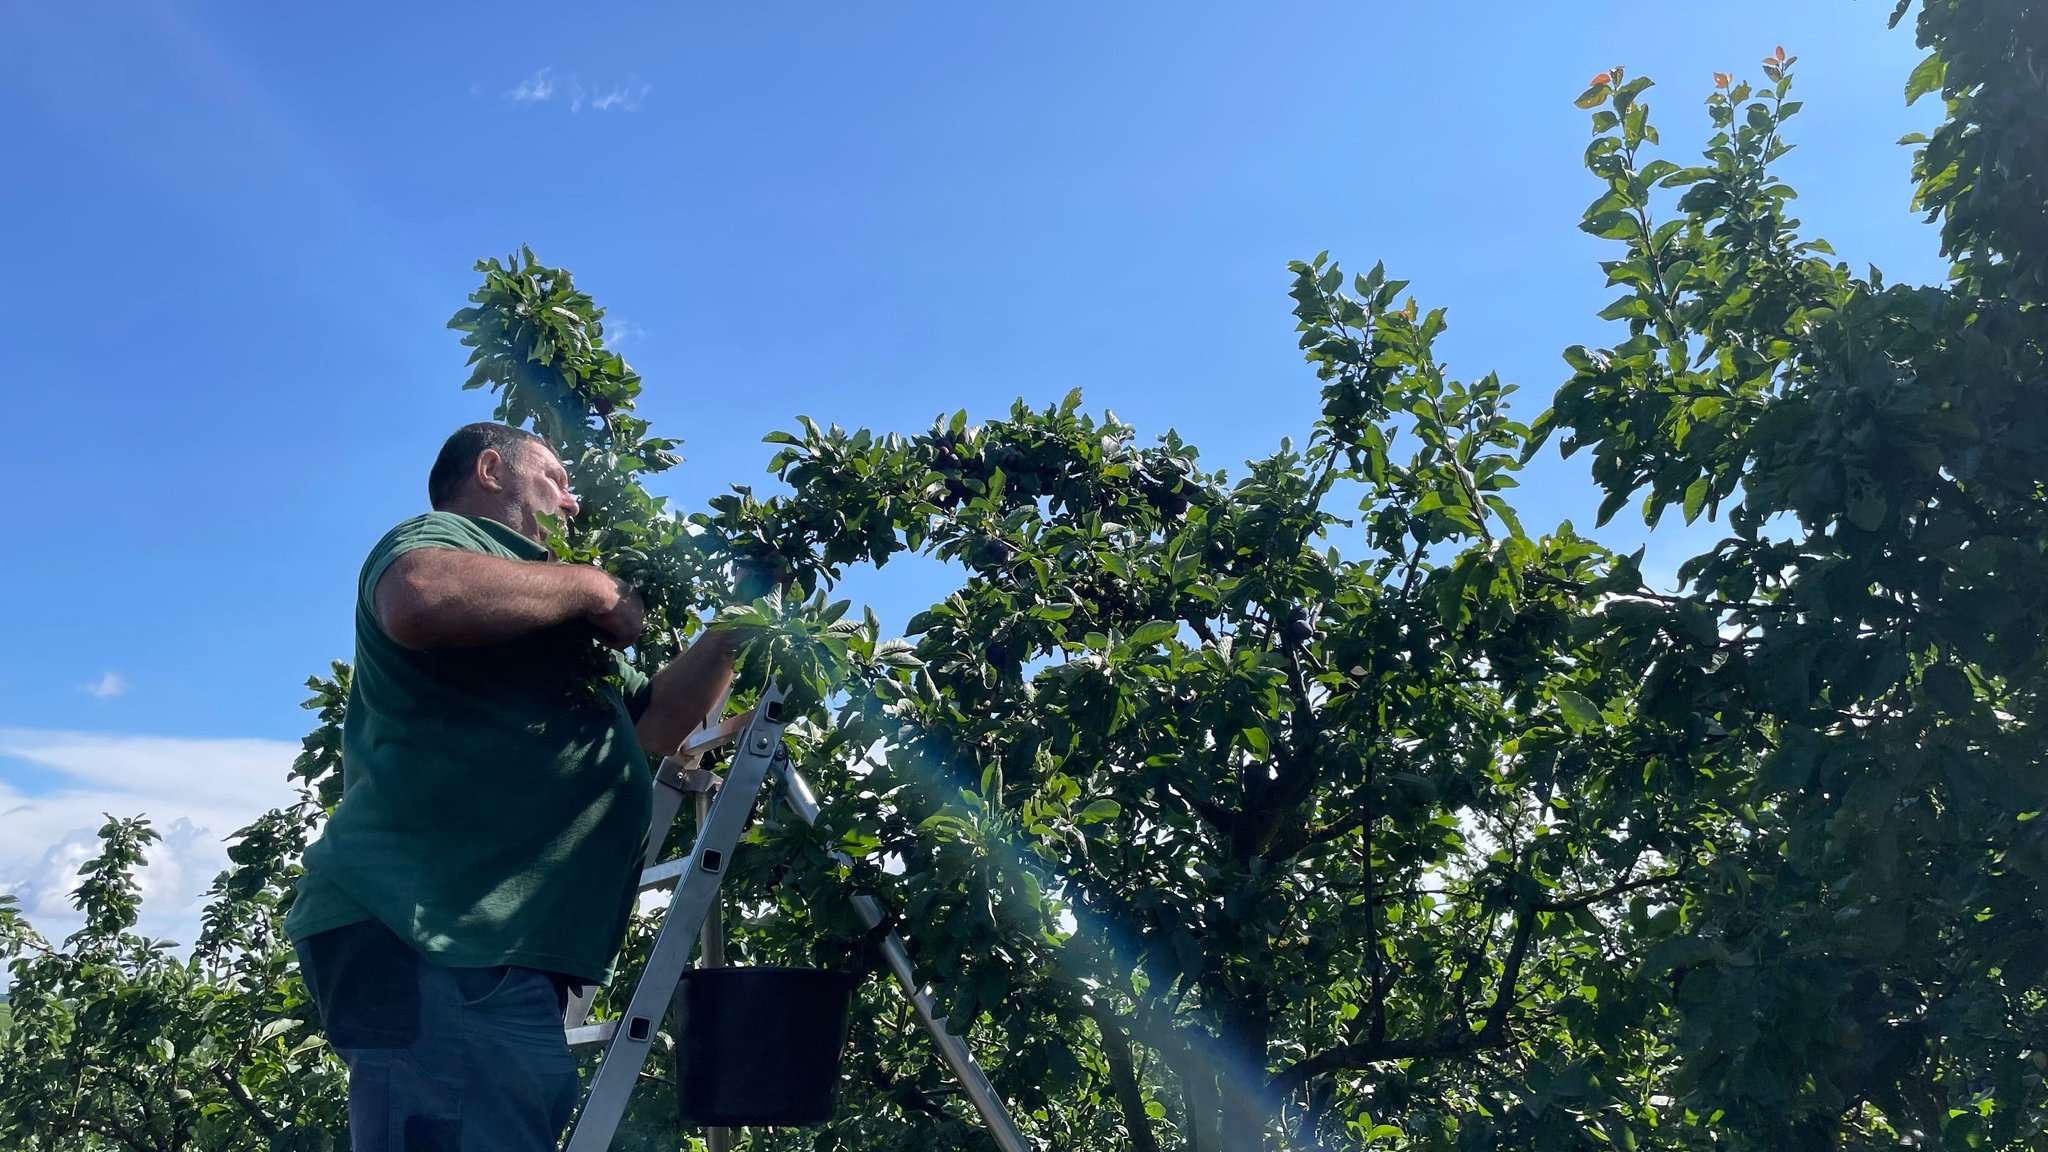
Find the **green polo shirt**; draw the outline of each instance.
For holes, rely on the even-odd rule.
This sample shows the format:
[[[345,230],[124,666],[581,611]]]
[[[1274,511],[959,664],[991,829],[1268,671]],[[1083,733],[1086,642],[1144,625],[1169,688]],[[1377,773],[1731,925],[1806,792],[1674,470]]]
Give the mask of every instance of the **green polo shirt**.
[[[400,646],[385,633],[371,612],[375,584],[394,559],[415,548],[454,548],[518,560],[543,560],[547,550],[496,521],[431,511],[401,523],[374,547],[360,575],[356,613],[356,659],[343,732],[344,793],[318,838],[304,853],[304,872],[285,926],[293,941],[374,917],[438,966],[519,965],[590,981],[602,980],[625,934],[651,811],[651,776],[633,726],[649,699],[649,681],[613,652],[624,693],[593,672],[594,631],[579,620],[488,647],[421,651]]]

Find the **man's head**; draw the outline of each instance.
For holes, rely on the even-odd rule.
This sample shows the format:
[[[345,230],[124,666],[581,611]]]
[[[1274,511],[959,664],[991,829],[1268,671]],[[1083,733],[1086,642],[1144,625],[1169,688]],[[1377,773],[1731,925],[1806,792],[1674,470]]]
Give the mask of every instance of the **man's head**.
[[[446,440],[431,470],[428,483],[429,502],[437,510],[490,518],[505,524],[538,542],[546,538],[537,518],[540,513],[572,518],[580,507],[569,491],[566,471],[554,452],[541,439],[521,429],[489,422],[465,425]]]

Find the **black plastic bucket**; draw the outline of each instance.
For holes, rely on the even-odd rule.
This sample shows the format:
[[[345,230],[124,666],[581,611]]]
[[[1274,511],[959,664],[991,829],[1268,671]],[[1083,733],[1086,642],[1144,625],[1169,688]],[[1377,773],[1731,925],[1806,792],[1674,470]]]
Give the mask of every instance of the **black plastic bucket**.
[[[686,1122],[716,1127],[820,1125],[832,1120],[840,1057],[848,1034],[848,1006],[859,976],[835,970],[765,967],[689,969],[681,980],[675,1003],[678,1111]]]

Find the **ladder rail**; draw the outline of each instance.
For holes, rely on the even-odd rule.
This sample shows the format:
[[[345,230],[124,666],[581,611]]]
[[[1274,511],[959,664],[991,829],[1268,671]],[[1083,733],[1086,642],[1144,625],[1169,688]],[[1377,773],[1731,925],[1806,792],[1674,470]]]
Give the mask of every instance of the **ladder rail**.
[[[705,916],[700,930],[697,967],[702,968],[722,968],[726,966],[724,920],[721,906],[715,902]],[[705,1130],[706,1152],[730,1152],[732,1145],[732,1132],[730,1128],[713,1126]],[[708,821],[710,810],[716,796],[716,788],[697,792],[695,796],[696,818],[700,826]]]
[[[624,1013],[619,1019],[585,1023],[597,989],[587,987],[565,1010],[565,1035],[571,1047],[603,1043],[606,1048],[564,1145],[564,1152],[607,1152],[696,943],[723,953],[712,920],[730,857],[772,775],[779,780],[785,805],[808,825],[815,825],[820,811],[814,791],[790,762],[782,737],[785,724],[780,686],[770,685],[754,709],[713,723],[711,718],[660,765],[654,784],[654,809],[638,889],[677,886]],[[878,945],[887,967],[1002,1152],[1033,1152],[963,1038],[952,1032],[915,972],[902,937],[890,931]],[[658,859],[667,835],[689,794],[698,798],[698,838],[687,855],[666,862]],[[705,755],[736,741],[740,744],[722,782],[698,766]],[[871,930],[883,922],[882,906],[870,893],[849,895],[859,917]]]
[[[759,707],[720,720],[729,692],[698,730],[692,733],[675,753],[664,758],[655,772],[649,832],[638,885],[640,892],[678,882],[691,857],[686,855],[665,862],[660,859],[669,831],[675,824],[686,796],[709,792],[708,773],[699,767],[702,758],[736,740],[752,722]],[[588,1018],[599,990],[595,984],[586,984],[566,1002],[564,1024],[572,1048],[609,1041],[610,1035],[603,1024],[590,1024]]]
[[[950,1030],[945,1017],[938,1014],[932,998],[914,972],[904,940],[892,930],[881,940],[880,951],[899,987],[932,1038],[944,1060],[1003,1152],[1031,1152],[1030,1147],[963,1038]],[[815,826],[820,810],[814,792],[794,766],[785,762],[781,768],[784,802],[804,823]],[[883,910],[874,896],[857,892],[849,898],[862,922],[872,930],[883,922]],[[843,861],[844,853],[832,853]]]
[[[788,758],[782,735],[785,724],[780,687],[771,686],[763,695],[688,858],[691,864],[681,877],[623,1016],[613,1023],[606,1048],[565,1145],[566,1152],[602,1152],[610,1146],[704,922],[718,895],[732,852],[746,826],[772,767]]]

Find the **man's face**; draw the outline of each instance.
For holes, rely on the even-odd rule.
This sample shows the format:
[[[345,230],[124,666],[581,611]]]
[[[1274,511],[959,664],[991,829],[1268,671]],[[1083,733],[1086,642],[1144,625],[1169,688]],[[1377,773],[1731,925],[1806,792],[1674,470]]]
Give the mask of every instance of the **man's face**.
[[[569,479],[563,465],[550,449],[538,443],[526,442],[513,449],[512,459],[508,460],[503,481],[505,497],[512,507],[516,520],[510,525],[537,542],[544,542],[546,534],[538,519],[539,514],[555,515],[565,521],[575,516],[579,510],[579,503],[569,491]]]

